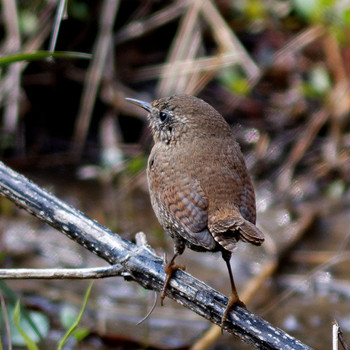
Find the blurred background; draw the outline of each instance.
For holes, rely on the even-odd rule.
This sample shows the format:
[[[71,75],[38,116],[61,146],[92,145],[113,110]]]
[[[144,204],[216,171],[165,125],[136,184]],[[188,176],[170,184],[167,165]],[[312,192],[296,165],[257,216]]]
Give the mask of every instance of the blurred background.
[[[156,220],[150,205],[145,168],[152,141],[144,111],[125,101],[125,96],[147,101],[177,93],[197,95],[214,106],[230,124],[240,144],[256,189],[258,225],[266,235],[266,241],[262,247],[249,247],[241,242],[231,261],[240,296],[250,309],[310,346],[323,350],[331,347],[332,321],[337,321],[350,343],[350,229],[350,88],[350,2],[343,0],[176,0],[32,1],[1,0],[0,5],[0,160],[128,240],[134,240],[136,231],[144,231],[150,244],[160,255],[172,252],[173,245]],[[148,313],[155,294],[119,277],[95,281],[85,312],[77,330],[64,349],[250,349],[231,335],[222,336],[219,329],[168,299],[163,307],[158,304],[151,316],[140,325],[135,325]],[[51,280],[0,281],[0,340],[4,348],[24,349],[24,340],[12,322],[16,300],[20,300],[22,327],[30,338],[42,349],[54,349],[81,309],[88,281]],[[106,263],[2,197],[0,201],[0,268],[39,267],[85,267],[102,266]],[[177,261],[186,265],[187,271],[228,296],[230,288],[226,269],[220,255],[197,253],[187,250]],[[92,54],[90,59],[68,56],[45,59],[38,54],[50,50]],[[210,341],[202,337],[209,332],[214,335]],[[11,337],[6,329],[8,319],[11,326]]]

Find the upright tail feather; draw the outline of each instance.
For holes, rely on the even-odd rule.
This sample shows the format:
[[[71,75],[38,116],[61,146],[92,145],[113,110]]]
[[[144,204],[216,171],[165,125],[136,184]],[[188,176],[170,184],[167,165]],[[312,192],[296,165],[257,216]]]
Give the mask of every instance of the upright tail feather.
[[[264,236],[262,232],[253,224],[247,220],[243,219],[243,223],[240,225],[238,229],[240,234],[240,239],[243,241],[256,245],[261,245],[264,241]]]
[[[241,217],[231,217],[230,219],[224,220],[218,220],[208,225],[210,231],[214,238],[225,250],[232,251],[235,247],[238,240],[241,239],[242,241],[250,243],[256,245],[261,245],[264,240],[264,235],[255,225]]]

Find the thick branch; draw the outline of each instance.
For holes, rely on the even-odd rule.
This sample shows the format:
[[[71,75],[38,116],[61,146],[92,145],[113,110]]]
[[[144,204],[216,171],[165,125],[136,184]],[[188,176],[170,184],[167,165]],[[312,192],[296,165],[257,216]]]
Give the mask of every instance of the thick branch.
[[[123,239],[89,218],[36,185],[21,175],[15,172],[0,162],[0,192],[18,205],[48,224],[56,228],[71,238],[111,264],[117,264],[123,267],[122,275],[128,280],[134,280],[145,288],[160,291],[165,277],[163,262],[147,245],[140,235],[141,241],[136,245]],[[275,327],[251,312],[241,307],[236,307],[228,316],[225,325],[227,331],[235,334],[245,341],[260,349],[306,350],[310,348],[281,330]],[[167,290],[167,295],[174,300],[214,323],[220,324],[228,299],[207,285],[181,270],[176,270]]]

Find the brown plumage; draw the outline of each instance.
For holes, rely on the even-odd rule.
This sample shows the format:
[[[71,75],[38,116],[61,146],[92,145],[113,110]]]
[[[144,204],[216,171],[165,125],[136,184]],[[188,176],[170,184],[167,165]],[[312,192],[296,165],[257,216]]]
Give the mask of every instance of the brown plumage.
[[[151,104],[133,99],[127,99],[147,110],[154,141],[154,145],[148,160],[147,173],[152,206],[161,225],[174,241],[174,256],[166,267],[167,279],[164,285],[162,296],[163,299],[173,270],[179,267],[174,264],[175,257],[183,253],[186,246],[195,251],[221,252],[228,268],[232,290],[232,294],[222,321],[224,322],[229,311],[234,304],[244,306],[239,299],[234,283],[230,265],[230,258],[238,240],[258,245],[262,244],[264,237],[260,230],[255,226],[256,214],[254,190],[241,151],[229,126],[222,116],[211,106],[199,98],[187,95],[177,95],[153,101]]]

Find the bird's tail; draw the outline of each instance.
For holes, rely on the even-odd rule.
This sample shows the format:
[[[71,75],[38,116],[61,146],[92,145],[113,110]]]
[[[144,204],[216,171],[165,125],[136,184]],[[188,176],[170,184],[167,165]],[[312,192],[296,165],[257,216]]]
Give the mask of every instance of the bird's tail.
[[[264,235],[255,225],[241,217],[230,217],[229,219],[217,220],[211,224],[208,225],[209,229],[212,234],[214,238],[225,250],[232,251],[235,247],[238,240],[240,240],[256,245],[261,245],[264,240]]]

